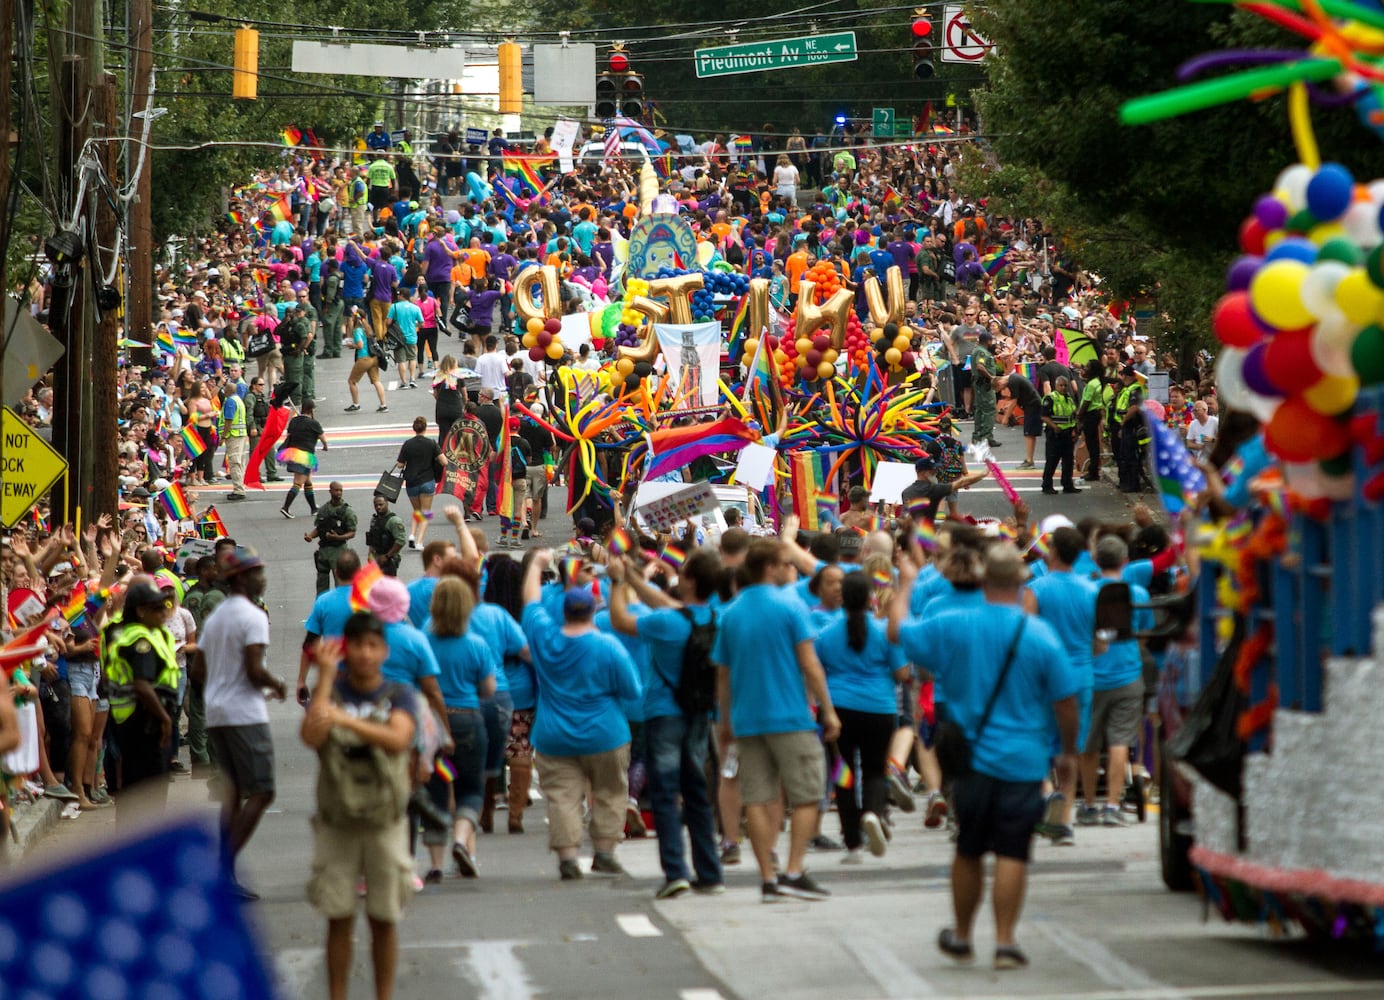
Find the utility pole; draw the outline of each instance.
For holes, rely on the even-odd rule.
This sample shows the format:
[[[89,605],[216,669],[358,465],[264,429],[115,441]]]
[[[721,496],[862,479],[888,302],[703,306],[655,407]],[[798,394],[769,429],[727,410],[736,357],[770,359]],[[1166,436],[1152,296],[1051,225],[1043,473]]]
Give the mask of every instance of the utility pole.
[[[118,439],[118,396],[115,363],[117,357],[120,319],[116,308],[102,308],[92,341],[93,385],[91,430],[94,444],[91,504],[83,513],[91,524],[99,514],[106,513],[116,520],[119,467],[115,443]],[[98,248],[111,255],[111,268],[117,271],[118,231],[117,207],[108,191],[100,191],[95,200],[95,240],[88,257],[92,286],[99,297],[107,282]],[[100,71],[94,80],[92,110],[93,130],[100,139],[113,138],[123,132],[117,119],[115,76]],[[117,142],[105,141],[97,145],[95,151],[106,177],[114,183],[117,172]]]
[[[128,208],[127,229],[130,242],[129,269],[125,301],[126,335],[140,343],[153,343],[153,248],[151,207],[152,203],[151,169],[153,153],[146,150],[142,160],[143,166],[135,180],[135,198]],[[128,0],[128,29],[131,42],[133,67],[128,74],[134,112],[148,111],[153,60],[152,0]],[[137,365],[154,366],[154,353],[151,349],[133,349],[132,359]],[[131,148],[128,170],[141,161],[140,150]]]
[[[0,0],[0,141],[4,142],[0,154],[0,295],[8,295],[7,255],[12,235],[9,192],[11,169],[10,160],[14,146],[11,140],[11,98],[14,43],[14,20],[15,14],[13,0]],[[0,386],[3,386],[5,345],[11,332],[6,325],[0,332]],[[0,308],[0,322],[5,312]]]

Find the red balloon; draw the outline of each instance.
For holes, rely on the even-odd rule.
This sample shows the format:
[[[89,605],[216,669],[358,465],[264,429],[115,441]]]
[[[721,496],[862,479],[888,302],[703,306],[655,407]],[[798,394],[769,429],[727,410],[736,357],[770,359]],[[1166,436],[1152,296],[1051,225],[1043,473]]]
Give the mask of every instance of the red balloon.
[[[771,335],[767,339],[767,343],[769,348],[773,349],[779,347],[780,340],[777,336]]]
[[[537,347],[546,349],[552,342],[553,338],[553,334],[546,329],[539,332],[536,336]]]
[[[1264,370],[1270,381],[1286,395],[1297,395],[1313,385],[1322,377],[1323,373],[1314,360],[1310,349],[1311,337],[1310,330],[1303,329],[1282,332],[1270,339],[1264,358]]]
[[[543,348],[536,347],[529,349],[529,356],[532,361],[537,362],[543,361],[546,357],[546,353]]]
[[[832,345],[829,337],[825,335],[818,335],[813,340],[813,347],[819,351],[825,351]]]
[[[1265,253],[1265,240],[1266,232],[1263,226],[1254,215],[1250,215],[1242,223],[1239,229],[1239,244],[1244,253],[1261,256]]]
[[[558,334],[561,330],[561,321],[556,318],[548,318],[544,323],[544,330],[550,334]]]
[[[1349,432],[1345,424],[1333,418],[1318,413],[1300,396],[1283,401],[1275,412],[1266,428],[1265,443],[1270,452],[1289,462],[1301,462],[1334,458],[1346,451],[1350,444]]]
[[[1235,291],[1223,295],[1215,306],[1212,319],[1213,329],[1219,340],[1228,346],[1237,347],[1249,347],[1259,342],[1266,333],[1253,314],[1248,291]]]
[[[822,362],[822,352],[815,347],[804,354],[805,364],[810,367],[815,368]]]

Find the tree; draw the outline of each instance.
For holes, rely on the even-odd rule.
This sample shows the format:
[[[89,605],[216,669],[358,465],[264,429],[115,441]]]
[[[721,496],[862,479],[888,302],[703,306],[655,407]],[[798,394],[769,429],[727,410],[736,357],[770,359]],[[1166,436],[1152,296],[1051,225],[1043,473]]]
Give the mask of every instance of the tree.
[[[1008,211],[1041,217],[1076,249],[1083,265],[1100,274],[1116,297],[1154,292],[1159,311],[1169,316],[1171,340],[1207,341],[1209,312],[1223,289],[1224,270],[1235,254],[1235,232],[1257,196],[1270,188],[1278,171],[1297,160],[1289,138],[1282,98],[1226,106],[1143,127],[1121,127],[1117,111],[1125,100],[1174,86],[1177,65],[1210,47],[1292,47],[1294,39],[1252,17],[1220,5],[1179,2],[1145,4],[1090,0],[1068,0],[1057,19],[1048,6],[1023,0],[991,0],[974,12],[974,24],[996,47],[986,60],[989,87],[976,95],[986,133],[993,135],[994,162],[969,177]],[[1341,161],[1362,177],[1379,164],[1378,149],[1346,112],[1317,112],[1315,118],[1324,158]]]

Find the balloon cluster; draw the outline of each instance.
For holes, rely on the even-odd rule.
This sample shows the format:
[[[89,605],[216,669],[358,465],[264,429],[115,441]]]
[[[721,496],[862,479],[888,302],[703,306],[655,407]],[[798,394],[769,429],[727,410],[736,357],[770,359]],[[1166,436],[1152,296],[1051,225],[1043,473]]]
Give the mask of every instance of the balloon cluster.
[[[1284,170],[1240,226],[1239,241],[1244,254],[1233,262],[1227,274],[1227,291],[1213,311],[1213,330],[1226,347],[1217,363],[1218,388],[1224,405],[1253,412],[1265,425],[1265,442],[1270,451],[1288,463],[1321,463],[1325,474],[1339,473],[1352,439],[1345,416],[1355,402],[1360,386],[1384,383],[1384,254],[1381,248],[1381,210],[1384,206],[1384,180],[1358,185],[1345,167],[1329,162],[1314,170],[1300,163]]]
[[[794,338],[790,335],[782,339],[782,350],[791,366],[790,375],[800,372],[803,378],[811,378],[829,379],[835,374],[835,363],[839,355],[839,351],[832,347],[830,335],[818,332],[814,337]]]
[[[620,322],[616,328],[614,339],[615,346],[637,347],[640,343],[640,338],[635,327],[624,322]]]
[[[876,327],[870,331],[869,338],[880,357],[880,363],[892,372],[910,371],[914,370],[916,361],[912,348],[911,339],[906,332],[898,331],[890,341],[885,341],[885,327]]]
[[[828,261],[819,261],[806,270],[803,275],[803,279],[815,283],[815,302],[820,305],[824,303],[842,287],[842,276],[839,270]]]
[[[647,279],[637,278],[630,278],[625,281],[624,285],[623,308],[620,319],[621,324],[632,329],[638,329],[646,320],[645,315],[632,307],[632,303],[636,298],[648,295],[649,285]]]
[[[693,292],[691,298],[691,306],[694,319],[700,323],[714,319],[715,309],[714,294],[708,287],[704,287]]]
[[[523,346],[529,349],[529,356],[534,362],[542,361],[546,358],[552,361],[559,361],[565,353],[559,334],[561,330],[561,321],[555,318],[541,319],[536,317],[527,320],[526,331],[522,339]]]
[[[853,312],[848,323],[847,334],[845,340],[845,350],[853,365],[858,368],[865,368],[870,350],[872,336],[879,331],[872,331],[871,335],[866,334]]]

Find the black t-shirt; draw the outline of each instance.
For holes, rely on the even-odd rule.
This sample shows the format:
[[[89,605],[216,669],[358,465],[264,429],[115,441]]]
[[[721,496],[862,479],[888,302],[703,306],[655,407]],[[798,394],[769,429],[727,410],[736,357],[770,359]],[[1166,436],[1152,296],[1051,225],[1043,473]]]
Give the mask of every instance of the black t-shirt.
[[[950,497],[954,491],[951,484],[932,482],[917,480],[902,490],[902,498],[905,508],[909,507],[914,501],[924,500],[928,501],[928,505],[921,515],[928,520],[935,518],[938,507],[942,501]]]
[[[502,430],[503,416],[501,409],[493,403],[479,405],[476,412],[477,418],[485,425],[488,436],[492,443],[498,441]]]
[[[318,440],[324,435],[324,428],[315,418],[301,414],[292,418],[287,425],[286,436],[284,447],[311,452],[315,451]]]
[[[416,487],[436,480],[440,450],[436,442],[432,437],[416,434],[402,445],[397,461],[404,466],[403,477],[408,488]]]
[[[464,399],[461,390],[454,385],[449,385],[445,382],[435,384],[434,389],[436,404],[435,412],[439,417],[444,415],[454,418],[459,417],[464,411]]]
[[[1041,397],[1034,385],[1024,376],[1013,372],[1008,378],[1007,385],[1011,396],[1022,409],[1027,412],[1031,409],[1038,410],[1041,406]]]
[[[1061,364],[1054,360],[1045,363],[1039,367],[1038,371],[1040,382],[1045,382],[1054,387],[1059,376],[1071,378],[1073,373],[1070,368]]]

